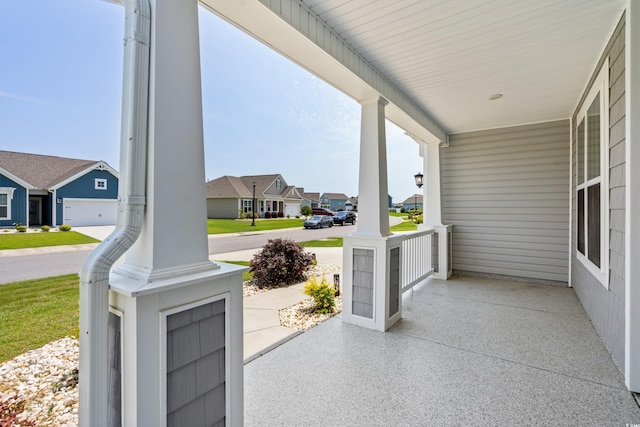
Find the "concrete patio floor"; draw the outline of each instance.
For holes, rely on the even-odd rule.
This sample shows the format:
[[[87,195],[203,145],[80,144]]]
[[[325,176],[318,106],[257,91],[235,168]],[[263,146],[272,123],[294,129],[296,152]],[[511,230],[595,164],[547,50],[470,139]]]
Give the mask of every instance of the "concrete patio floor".
[[[572,289],[526,283],[459,276],[449,281],[430,280],[404,295],[402,320],[386,334],[343,323],[340,318],[333,318],[245,365],[245,426],[441,426],[458,425],[623,426],[640,423],[640,409],[632,394],[626,390],[623,380],[578,301]]]

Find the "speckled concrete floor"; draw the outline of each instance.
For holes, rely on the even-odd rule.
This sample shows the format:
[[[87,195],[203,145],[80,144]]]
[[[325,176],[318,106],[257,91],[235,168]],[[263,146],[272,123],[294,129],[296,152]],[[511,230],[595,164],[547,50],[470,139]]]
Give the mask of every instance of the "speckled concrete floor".
[[[571,289],[543,285],[465,277],[447,281],[432,280],[405,294],[403,302],[403,319],[386,334],[343,323],[339,318],[334,318],[295,338],[245,366],[245,426],[441,426],[456,425],[623,426],[640,422],[640,410]]]

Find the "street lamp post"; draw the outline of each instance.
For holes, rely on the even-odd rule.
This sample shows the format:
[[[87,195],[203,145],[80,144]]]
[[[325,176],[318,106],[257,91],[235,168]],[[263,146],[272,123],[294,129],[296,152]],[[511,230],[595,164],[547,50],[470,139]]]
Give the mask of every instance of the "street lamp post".
[[[252,183],[253,187],[253,191],[252,208],[252,221],[251,226],[255,226],[255,208],[256,202],[255,193],[256,183],[254,182]]]
[[[415,175],[414,175],[416,186],[420,189],[423,185],[423,174],[419,172]],[[417,210],[417,194],[414,194],[414,210],[418,211]]]

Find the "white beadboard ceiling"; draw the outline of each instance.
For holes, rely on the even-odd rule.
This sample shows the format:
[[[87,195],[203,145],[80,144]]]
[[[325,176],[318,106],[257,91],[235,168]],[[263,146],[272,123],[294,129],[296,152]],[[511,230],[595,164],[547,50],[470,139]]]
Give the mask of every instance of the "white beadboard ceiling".
[[[575,108],[600,56],[624,11],[626,0],[337,0],[298,0],[329,27],[366,61],[440,125],[447,133],[452,133],[569,118]],[[264,19],[246,19],[225,11],[225,0],[202,0],[212,10],[343,90],[346,86],[334,79],[326,63],[315,63],[304,49],[292,49],[285,46],[289,41],[273,35],[274,27],[264,28]],[[490,101],[489,96],[498,93],[504,95],[500,100]],[[273,6],[278,0],[261,0]],[[278,18],[279,25],[289,26]]]

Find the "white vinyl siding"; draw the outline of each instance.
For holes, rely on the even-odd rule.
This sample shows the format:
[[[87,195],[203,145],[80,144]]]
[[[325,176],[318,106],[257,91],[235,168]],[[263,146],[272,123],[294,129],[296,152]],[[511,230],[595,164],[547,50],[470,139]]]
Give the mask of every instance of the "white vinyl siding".
[[[569,177],[567,170],[569,159],[569,121],[553,122],[450,135],[450,147],[441,149],[442,197],[444,222],[453,225],[453,270],[562,282],[568,282]]]

